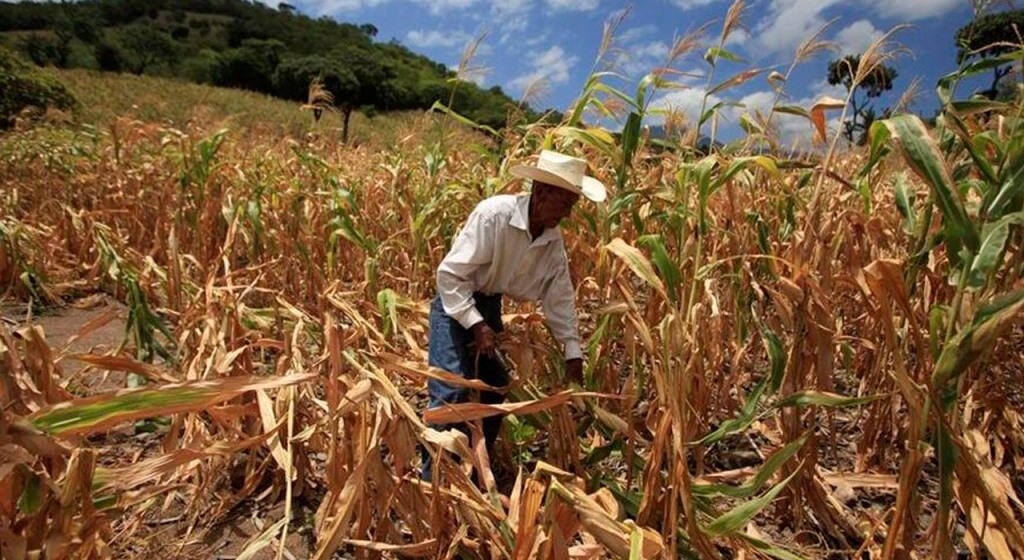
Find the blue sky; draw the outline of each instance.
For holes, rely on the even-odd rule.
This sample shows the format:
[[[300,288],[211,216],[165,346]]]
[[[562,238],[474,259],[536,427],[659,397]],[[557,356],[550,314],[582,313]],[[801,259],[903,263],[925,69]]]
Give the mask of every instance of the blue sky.
[[[483,86],[500,85],[513,99],[521,96],[531,83],[541,83],[544,94],[533,106],[565,110],[579,92],[597,53],[604,22],[629,4],[633,9],[619,31],[617,45],[622,51],[618,69],[632,76],[630,82],[617,84],[632,92],[638,79],[663,62],[673,39],[712,21],[706,41],[710,45],[716,39],[731,0],[640,0],[630,3],[620,0],[296,0],[291,3],[310,16],[328,15],[340,21],[374,24],[379,30],[378,41],[396,39],[413,50],[454,67],[465,45],[481,32],[488,32],[476,61],[488,70],[474,79]],[[860,52],[875,38],[898,24],[912,24],[895,38],[911,52],[893,62],[899,73],[893,92],[878,101],[882,108],[893,102],[915,77],[921,77],[921,95],[911,109],[930,116],[937,106],[934,90],[935,80],[956,68],[953,37],[957,29],[969,21],[973,12],[968,0],[749,0],[741,20],[745,29],[733,35],[727,48],[743,58],[744,64],[720,63],[714,82],[746,68],[766,68],[786,72],[797,45],[828,21],[836,18],[825,37],[837,43],[843,52]],[[841,88],[829,86],[825,80],[827,62],[836,56],[824,53],[798,66],[786,87],[788,102],[806,105],[825,94],[840,97]],[[769,108],[774,97],[766,73],[721,94],[722,100],[741,102],[750,110]],[[693,117],[697,114],[707,79],[687,79],[686,88],[662,92],[654,104],[675,107]],[[675,64],[677,69],[699,73],[706,72],[702,48]],[[780,123],[784,133],[794,137],[810,132],[806,122],[795,117]],[[739,108],[731,110],[721,128],[725,137],[735,134]]]

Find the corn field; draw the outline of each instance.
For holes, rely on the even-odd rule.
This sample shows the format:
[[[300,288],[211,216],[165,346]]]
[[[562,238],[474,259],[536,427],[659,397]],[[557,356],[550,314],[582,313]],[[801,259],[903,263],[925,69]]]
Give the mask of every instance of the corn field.
[[[176,127],[121,118],[104,127],[41,127],[0,136],[0,288],[7,298],[47,310],[100,291],[128,306],[124,343],[115,353],[68,353],[32,324],[0,324],[0,549],[4,558],[215,557],[208,536],[233,517],[259,517],[260,528],[236,557],[477,558],[1024,558],[1024,332],[1019,321],[1024,300],[1024,104],[958,96],[960,80],[992,69],[991,61],[966,63],[935,84],[943,107],[934,124],[905,113],[874,123],[865,149],[844,149],[827,120],[844,114],[847,100],[823,99],[809,108],[786,104],[785,74],[754,69],[719,77],[714,68],[744,9],[739,0],[721,24],[677,39],[667,62],[627,91],[611,85],[616,21],[609,22],[593,73],[562,122],[485,130],[440,105],[411,123],[402,141],[385,148],[341,145],[332,134],[237,133],[204,124]],[[584,156],[612,191],[605,205],[580,204],[564,229],[585,343],[585,386],[565,385],[561,357],[533,304],[507,305],[501,345],[515,372],[505,405],[465,403],[423,413],[428,378],[487,388],[426,366],[427,316],[437,266],[466,216],[483,197],[522,189],[505,171],[544,147]],[[699,134],[716,130],[725,107],[707,106],[692,123],[669,111],[669,139],[651,140],[641,127],[658,92],[676,87],[677,66],[689,57],[704,60],[709,92],[721,95],[747,81],[768,79],[778,94],[772,112],[743,114],[744,137],[706,155],[693,148]],[[477,420],[507,412],[498,456],[489,458],[479,437],[428,428],[428,423]],[[775,134],[780,114],[802,118],[819,139],[817,150],[791,153]],[[124,389],[92,393],[62,371],[71,362],[87,363],[86,375],[128,372]],[[114,441],[144,424],[158,433],[155,443],[126,454]],[[863,54],[862,70],[895,56],[889,33]],[[829,47],[817,34],[800,45],[790,70]],[[433,484],[419,480],[420,447],[439,457]],[[585,123],[595,115],[621,118],[621,135]],[[502,486],[490,467],[498,461],[513,466],[514,483]],[[1020,62],[1024,49],[998,59]]]

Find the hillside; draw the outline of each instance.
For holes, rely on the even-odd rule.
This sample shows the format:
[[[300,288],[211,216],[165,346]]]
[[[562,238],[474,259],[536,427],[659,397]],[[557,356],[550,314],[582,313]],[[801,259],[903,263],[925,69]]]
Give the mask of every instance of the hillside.
[[[310,80],[319,76],[342,114],[429,108],[438,99],[447,100],[452,90],[454,73],[444,65],[414,53],[397,42],[378,42],[374,25],[344,23],[325,17],[314,19],[301,14],[285,3],[278,9],[243,0],[88,0],[67,4],[27,2],[16,4],[0,3],[0,41],[19,51],[40,66],[92,69],[177,78],[197,83],[245,89],[297,101],[307,101]],[[486,90],[468,82],[458,81],[453,109],[476,121],[496,128],[506,125],[510,112],[518,113],[517,104],[497,86]],[[527,108],[525,118],[534,119],[538,115]]]
[[[300,110],[300,104],[259,93],[186,82],[167,78],[98,72],[94,70],[49,68],[44,71],[64,84],[79,102],[75,117],[83,123],[104,128],[120,117],[147,122],[163,122],[182,128],[191,123],[249,131],[267,131],[279,135],[297,136],[312,131],[339,133],[342,125],[340,114],[333,112],[326,113],[315,123],[311,112]],[[420,111],[401,111],[370,116],[359,113],[353,115],[351,140],[360,144],[374,142],[385,146],[395,141],[399,131],[421,116]]]

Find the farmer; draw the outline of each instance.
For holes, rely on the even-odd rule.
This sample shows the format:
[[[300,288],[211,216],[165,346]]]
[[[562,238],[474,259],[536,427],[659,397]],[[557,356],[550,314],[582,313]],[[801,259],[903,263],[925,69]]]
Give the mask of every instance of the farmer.
[[[482,201],[472,212],[437,271],[437,295],[431,307],[429,333],[429,364],[465,378],[475,378],[495,387],[507,386],[508,375],[497,353],[496,333],[502,332],[501,303],[503,294],[518,300],[540,301],[547,324],[564,351],[567,378],[578,383],[582,382],[582,356],[572,284],[563,240],[558,224],[567,217],[581,195],[594,202],[602,202],[606,198],[605,188],[599,181],[585,175],[586,161],[544,149],[535,166],[518,165],[509,170],[513,176],[532,180],[532,192],[515,195],[497,195]],[[431,408],[468,401],[470,390],[431,379],[428,384]],[[492,450],[501,425],[502,416],[491,416],[482,421],[488,453]],[[432,477],[432,456],[424,449],[422,478],[429,482]],[[496,404],[505,400],[502,394],[485,391],[479,396],[482,403]],[[468,428],[464,423],[447,426],[433,426],[438,429],[457,428],[468,434]]]

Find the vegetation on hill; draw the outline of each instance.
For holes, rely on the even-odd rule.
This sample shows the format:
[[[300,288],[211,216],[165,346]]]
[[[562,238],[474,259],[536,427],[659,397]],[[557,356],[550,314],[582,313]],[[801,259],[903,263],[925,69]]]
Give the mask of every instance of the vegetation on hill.
[[[75,99],[61,83],[33,69],[4,48],[0,46],[0,129],[7,128],[22,111],[33,108],[44,110],[49,107],[60,109],[69,109],[75,105]]]
[[[299,110],[298,104],[264,94],[157,77],[109,73],[83,69],[46,69],[37,69],[37,74],[61,82],[79,103],[74,112],[76,121],[92,127],[105,129],[120,119],[129,119],[147,123],[160,123],[179,128],[194,125],[229,129],[243,135],[252,133],[297,138],[312,133],[341,137],[342,116],[335,112],[325,113],[317,122],[309,112]],[[424,118],[421,111],[398,111],[368,116],[358,112],[353,115],[350,145],[391,145],[400,139],[405,128]]]
[[[39,65],[87,68],[179,78],[206,84],[247,89],[288,99],[306,101],[310,79],[320,76],[346,118],[354,111],[370,112],[428,108],[439,99],[449,100],[455,75],[447,66],[414,53],[396,41],[376,42],[376,27],[338,22],[326,16],[316,19],[300,14],[287,3],[276,9],[246,0],[87,0],[74,3],[0,3],[0,37]],[[496,128],[505,126],[512,115],[534,121],[539,115],[508,97],[498,85],[487,90],[467,81],[458,84],[450,107],[476,122]]]

